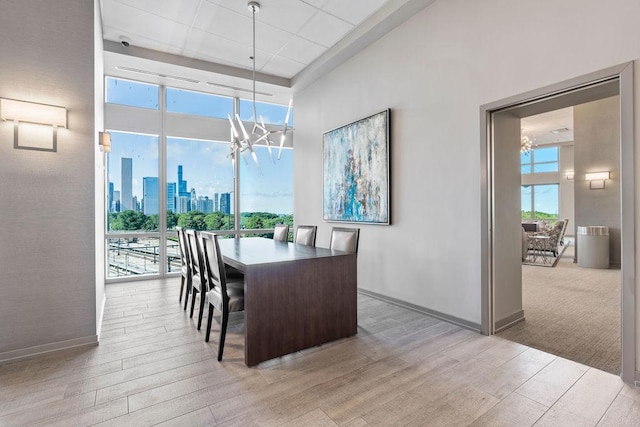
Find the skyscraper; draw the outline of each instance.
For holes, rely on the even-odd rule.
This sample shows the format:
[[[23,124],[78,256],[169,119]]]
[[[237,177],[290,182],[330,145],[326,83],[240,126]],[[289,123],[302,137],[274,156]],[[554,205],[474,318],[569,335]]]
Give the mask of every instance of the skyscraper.
[[[143,213],[146,215],[158,214],[158,206],[159,201],[158,194],[159,192],[158,177],[143,177]]]
[[[231,208],[230,199],[230,193],[221,193],[220,196],[220,211],[224,214],[230,214],[231,211],[230,206]]]
[[[108,185],[108,197],[107,208],[109,212],[113,212],[115,208],[114,199],[114,186],[113,182],[109,182]]]
[[[190,210],[197,210],[197,197],[195,188],[192,188],[190,194]]]
[[[189,209],[189,198],[182,196],[178,198],[177,209],[177,213],[187,213]]]
[[[119,212],[121,211],[120,192],[121,191],[115,190],[114,189],[113,195],[112,208],[113,212]]]
[[[211,199],[207,196],[199,196],[197,200],[197,203],[196,210],[206,214],[214,212],[213,211],[213,200]]]
[[[121,190],[120,209],[121,211],[132,210],[134,209],[133,203],[132,192],[132,159],[123,157],[121,160]]]
[[[178,188],[179,194],[180,196],[184,196],[187,191],[187,183],[183,178],[183,167],[182,165],[178,165]]]
[[[167,211],[176,212],[177,212],[176,205],[176,184],[175,182],[173,183],[167,183]]]

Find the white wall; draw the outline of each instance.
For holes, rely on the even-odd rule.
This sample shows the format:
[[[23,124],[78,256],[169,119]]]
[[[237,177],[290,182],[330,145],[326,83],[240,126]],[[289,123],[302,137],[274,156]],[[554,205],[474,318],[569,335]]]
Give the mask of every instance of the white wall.
[[[480,208],[480,106],[491,102],[622,63],[640,57],[640,28],[637,24],[640,8],[638,0],[588,1],[580,0],[521,2],[506,0],[440,0],[307,88],[296,88],[295,217],[297,223],[319,224],[318,246],[327,246],[332,223],[322,223],[322,132],[389,107],[392,111],[392,226],[360,226],[359,284],[362,288],[415,304],[477,324],[481,323]]]
[[[0,122],[0,264],[0,360],[12,358],[50,349],[96,341],[95,224],[94,127],[94,2],[79,0],[46,1],[0,0],[0,97],[64,106],[68,111],[68,129],[60,129],[58,133],[58,151],[54,153],[13,149],[13,123]]]
[[[559,147],[559,163],[560,173],[559,177],[560,189],[560,201],[559,212],[560,218],[565,218],[569,220],[565,234],[568,236],[575,236],[575,189],[574,144],[569,145],[563,145]],[[567,171],[574,171],[574,179],[567,179]]]
[[[574,109],[575,143],[575,197],[576,225],[600,225],[609,227],[610,241],[610,263],[615,266],[621,266],[620,171],[620,97],[616,96],[578,105]],[[586,172],[610,171],[610,179],[606,181],[604,189],[592,190],[585,178]],[[577,246],[577,253],[581,248]]]

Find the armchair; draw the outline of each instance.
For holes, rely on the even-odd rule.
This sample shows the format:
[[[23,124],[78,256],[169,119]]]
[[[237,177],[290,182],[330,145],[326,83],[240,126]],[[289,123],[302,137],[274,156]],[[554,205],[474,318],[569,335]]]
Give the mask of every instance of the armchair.
[[[542,248],[535,248],[538,249],[553,253],[553,257],[557,257],[559,252],[559,246],[564,244],[563,240],[569,219],[563,219],[555,222],[551,227],[547,227],[539,231],[535,234],[547,236],[550,238],[544,241]],[[532,246],[532,239],[528,239],[528,249],[534,249]]]

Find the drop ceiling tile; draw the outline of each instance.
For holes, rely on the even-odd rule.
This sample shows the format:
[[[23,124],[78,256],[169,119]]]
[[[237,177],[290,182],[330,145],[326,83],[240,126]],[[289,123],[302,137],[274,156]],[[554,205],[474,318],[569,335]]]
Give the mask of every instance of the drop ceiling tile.
[[[111,2],[115,2],[127,5],[167,19],[187,25],[191,25],[198,10],[200,0],[182,0],[178,1],[172,0],[154,0],[153,2],[146,0],[103,0],[103,3]]]
[[[199,14],[194,23],[194,28],[205,31],[236,42],[245,45],[249,48],[248,53],[250,55],[251,51],[253,36],[252,22],[251,15],[246,16],[225,8],[209,3],[203,3]],[[265,51],[272,53],[276,53],[286,44],[290,37],[290,34],[267,25],[257,22],[256,25],[256,48]]]
[[[188,38],[185,49],[197,55],[197,57],[203,57],[210,61],[217,62],[221,59],[246,69],[252,69],[252,62],[250,58],[252,52],[250,48],[244,45],[201,30],[193,29]],[[258,69],[263,66],[271,55],[265,51],[256,50],[256,68]]]
[[[260,71],[265,73],[291,78],[305,67],[305,64],[296,61],[276,55],[271,58],[266,64],[260,68]]]
[[[328,0],[299,0],[301,1],[308,4],[320,9],[321,8],[326,4]]]
[[[256,21],[264,23],[278,29],[292,33],[297,32],[313,15],[317,11],[314,7],[300,1],[284,0],[264,0],[259,2],[261,5],[260,11],[256,14]],[[250,1],[208,0],[203,5],[207,3],[214,4],[251,18],[251,14],[247,6]]]
[[[354,28],[354,26],[319,10],[304,27],[299,31],[298,35],[309,40],[328,48],[332,46]]]
[[[189,31],[189,27],[185,25],[160,17],[123,4],[111,1],[105,1],[103,4],[103,20],[108,23],[103,30],[106,33],[115,34],[120,31],[129,33],[132,40],[132,44],[137,46],[151,48],[147,45],[141,44],[140,40],[152,40],[156,42],[167,44],[168,46],[179,47],[183,45]],[[119,36],[114,39],[119,40]]]
[[[358,25],[365,19],[381,7],[387,0],[351,0],[347,1],[341,0],[329,0],[322,8],[324,11],[341,18],[349,22],[354,25]]]
[[[322,54],[326,49],[322,46],[298,37],[292,36],[288,43],[281,50],[278,55],[294,60],[300,63],[308,64]]]

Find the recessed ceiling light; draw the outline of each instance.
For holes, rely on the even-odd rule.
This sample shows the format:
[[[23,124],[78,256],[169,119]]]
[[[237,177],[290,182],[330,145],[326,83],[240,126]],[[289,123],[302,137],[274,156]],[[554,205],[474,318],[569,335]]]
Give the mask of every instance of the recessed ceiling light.
[[[566,128],[561,128],[549,131],[552,133],[557,134],[567,132],[569,131],[569,129],[565,127]]]

